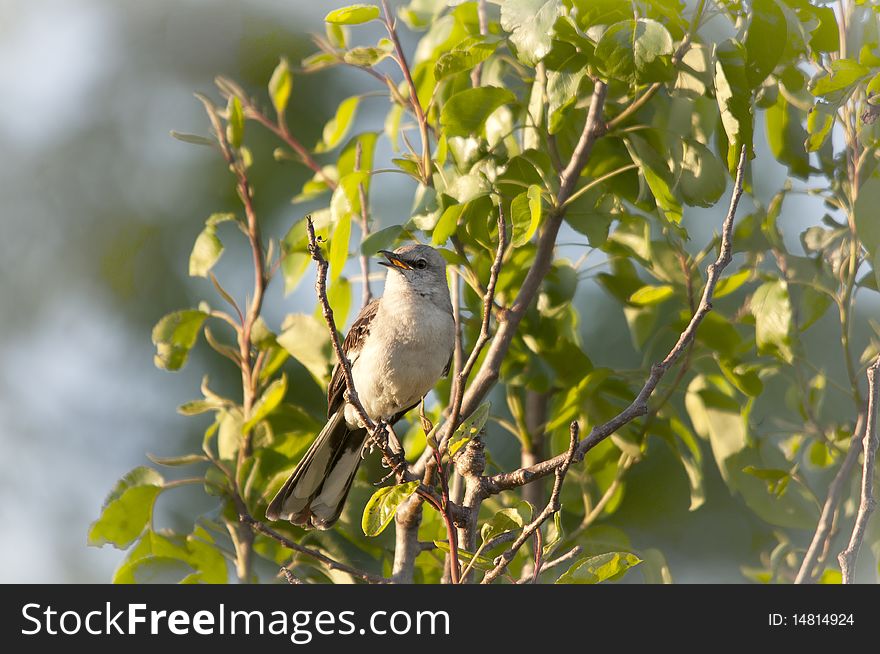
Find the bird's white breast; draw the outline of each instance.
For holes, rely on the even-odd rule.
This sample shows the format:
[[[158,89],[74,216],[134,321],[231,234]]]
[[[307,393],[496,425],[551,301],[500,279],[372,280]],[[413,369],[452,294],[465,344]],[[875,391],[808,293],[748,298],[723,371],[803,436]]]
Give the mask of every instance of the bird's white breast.
[[[415,404],[434,387],[447,364],[454,345],[454,321],[451,314],[427,299],[416,295],[404,302],[389,298],[383,298],[376,316],[370,326],[370,333],[352,366],[352,373],[359,398],[371,419],[387,419]],[[346,421],[356,425],[353,409],[346,410]]]

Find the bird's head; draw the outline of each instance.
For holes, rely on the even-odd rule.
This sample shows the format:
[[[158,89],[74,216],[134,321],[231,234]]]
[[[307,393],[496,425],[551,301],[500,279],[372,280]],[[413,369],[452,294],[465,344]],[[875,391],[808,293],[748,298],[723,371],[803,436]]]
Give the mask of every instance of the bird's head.
[[[429,246],[420,244],[409,244],[400,247],[394,251],[381,250],[380,254],[384,256],[386,260],[379,263],[390,269],[386,279],[386,295],[389,291],[402,290],[410,290],[421,294],[448,298],[448,288],[446,278],[446,261],[435,249]]]

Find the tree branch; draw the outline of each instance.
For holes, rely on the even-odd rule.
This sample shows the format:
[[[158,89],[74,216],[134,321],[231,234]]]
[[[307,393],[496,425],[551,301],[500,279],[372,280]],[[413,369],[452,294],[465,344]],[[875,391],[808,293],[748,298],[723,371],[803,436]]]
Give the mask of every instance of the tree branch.
[[[215,82],[225,97],[232,95],[237,96],[241,102],[245,117],[254,120],[272,132],[295,152],[305,166],[312,170],[332,191],[337,187],[337,183],[326,175],[321,165],[314,159],[305,146],[290,133],[283,115],[278,115],[275,123],[259,109],[239,85],[223,76],[216,78]]]
[[[480,584],[489,584],[501,575],[516,555],[521,546],[539,530],[542,524],[560,509],[560,503],[559,499],[564,478],[572,462],[578,446],[578,439],[579,427],[577,422],[572,422],[570,426],[570,444],[563,461],[555,470],[555,481],[549,502],[535,520],[526,526],[510,548],[497,559],[495,568],[486,573]],[[535,575],[539,574],[541,566],[536,566]]]
[[[817,574],[815,569],[823,551],[827,546],[842,493],[862,450],[862,439],[866,415],[863,411],[858,417],[848,451],[830,486],[816,530],[795,579],[795,584],[810,583]]]
[[[873,486],[876,451],[878,446],[878,436],[876,428],[878,392],[876,381],[877,374],[880,369],[880,355],[867,370],[868,386],[868,405],[865,432],[862,444],[863,462],[859,509],[848,546],[838,556],[844,585],[854,583],[857,559],[868,521],[876,505]]]
[[[723,270],[731,262],[733,224],[737,206],[741,196],[746,158],[746,152],[744,147],[740,155],[735,182],[728,212],[724,220],[718,258],[708,266],[706,283],[701,300],[694,315],[674,346],[662,361],[653,365],[649,377],[633,402],[609,421],[593,428],[587,438],[580,442],[573,460],[578,463],[597,444],[633,420],[647,413],[649,399],[664,375],[682,354],[693,340],[700,323],[711,310],[714,291]],[[565,462],[567,455],[563,454],[538,464],[511,472],[484,478],[483,489],[486,494],[493,494],[516,488],[553,472]]]

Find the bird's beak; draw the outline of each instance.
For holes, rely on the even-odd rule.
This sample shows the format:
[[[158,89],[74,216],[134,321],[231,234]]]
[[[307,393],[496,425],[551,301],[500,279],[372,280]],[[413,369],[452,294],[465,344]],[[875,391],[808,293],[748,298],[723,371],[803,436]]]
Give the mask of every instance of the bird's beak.
[[[394,267],[405,270],[412,270],[413,268],[411,265],[402,259],[392,251],[380,250],[379,253],[383,255],[389,261],[385,262],[379,262],[379,264],[390,268]]]

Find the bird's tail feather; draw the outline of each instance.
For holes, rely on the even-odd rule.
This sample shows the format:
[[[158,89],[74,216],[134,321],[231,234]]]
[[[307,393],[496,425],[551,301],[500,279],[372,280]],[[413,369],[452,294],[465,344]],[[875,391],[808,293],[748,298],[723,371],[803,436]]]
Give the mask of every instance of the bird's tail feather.
[[[322,529],[327,529],[338,519],[361,460],[361,455],[368,434],[365,429],[352,429],[346,424],[343,407],[333,414],[289,478],[269,505],[265,516],[270,520],[286,519],[295,524]]]

